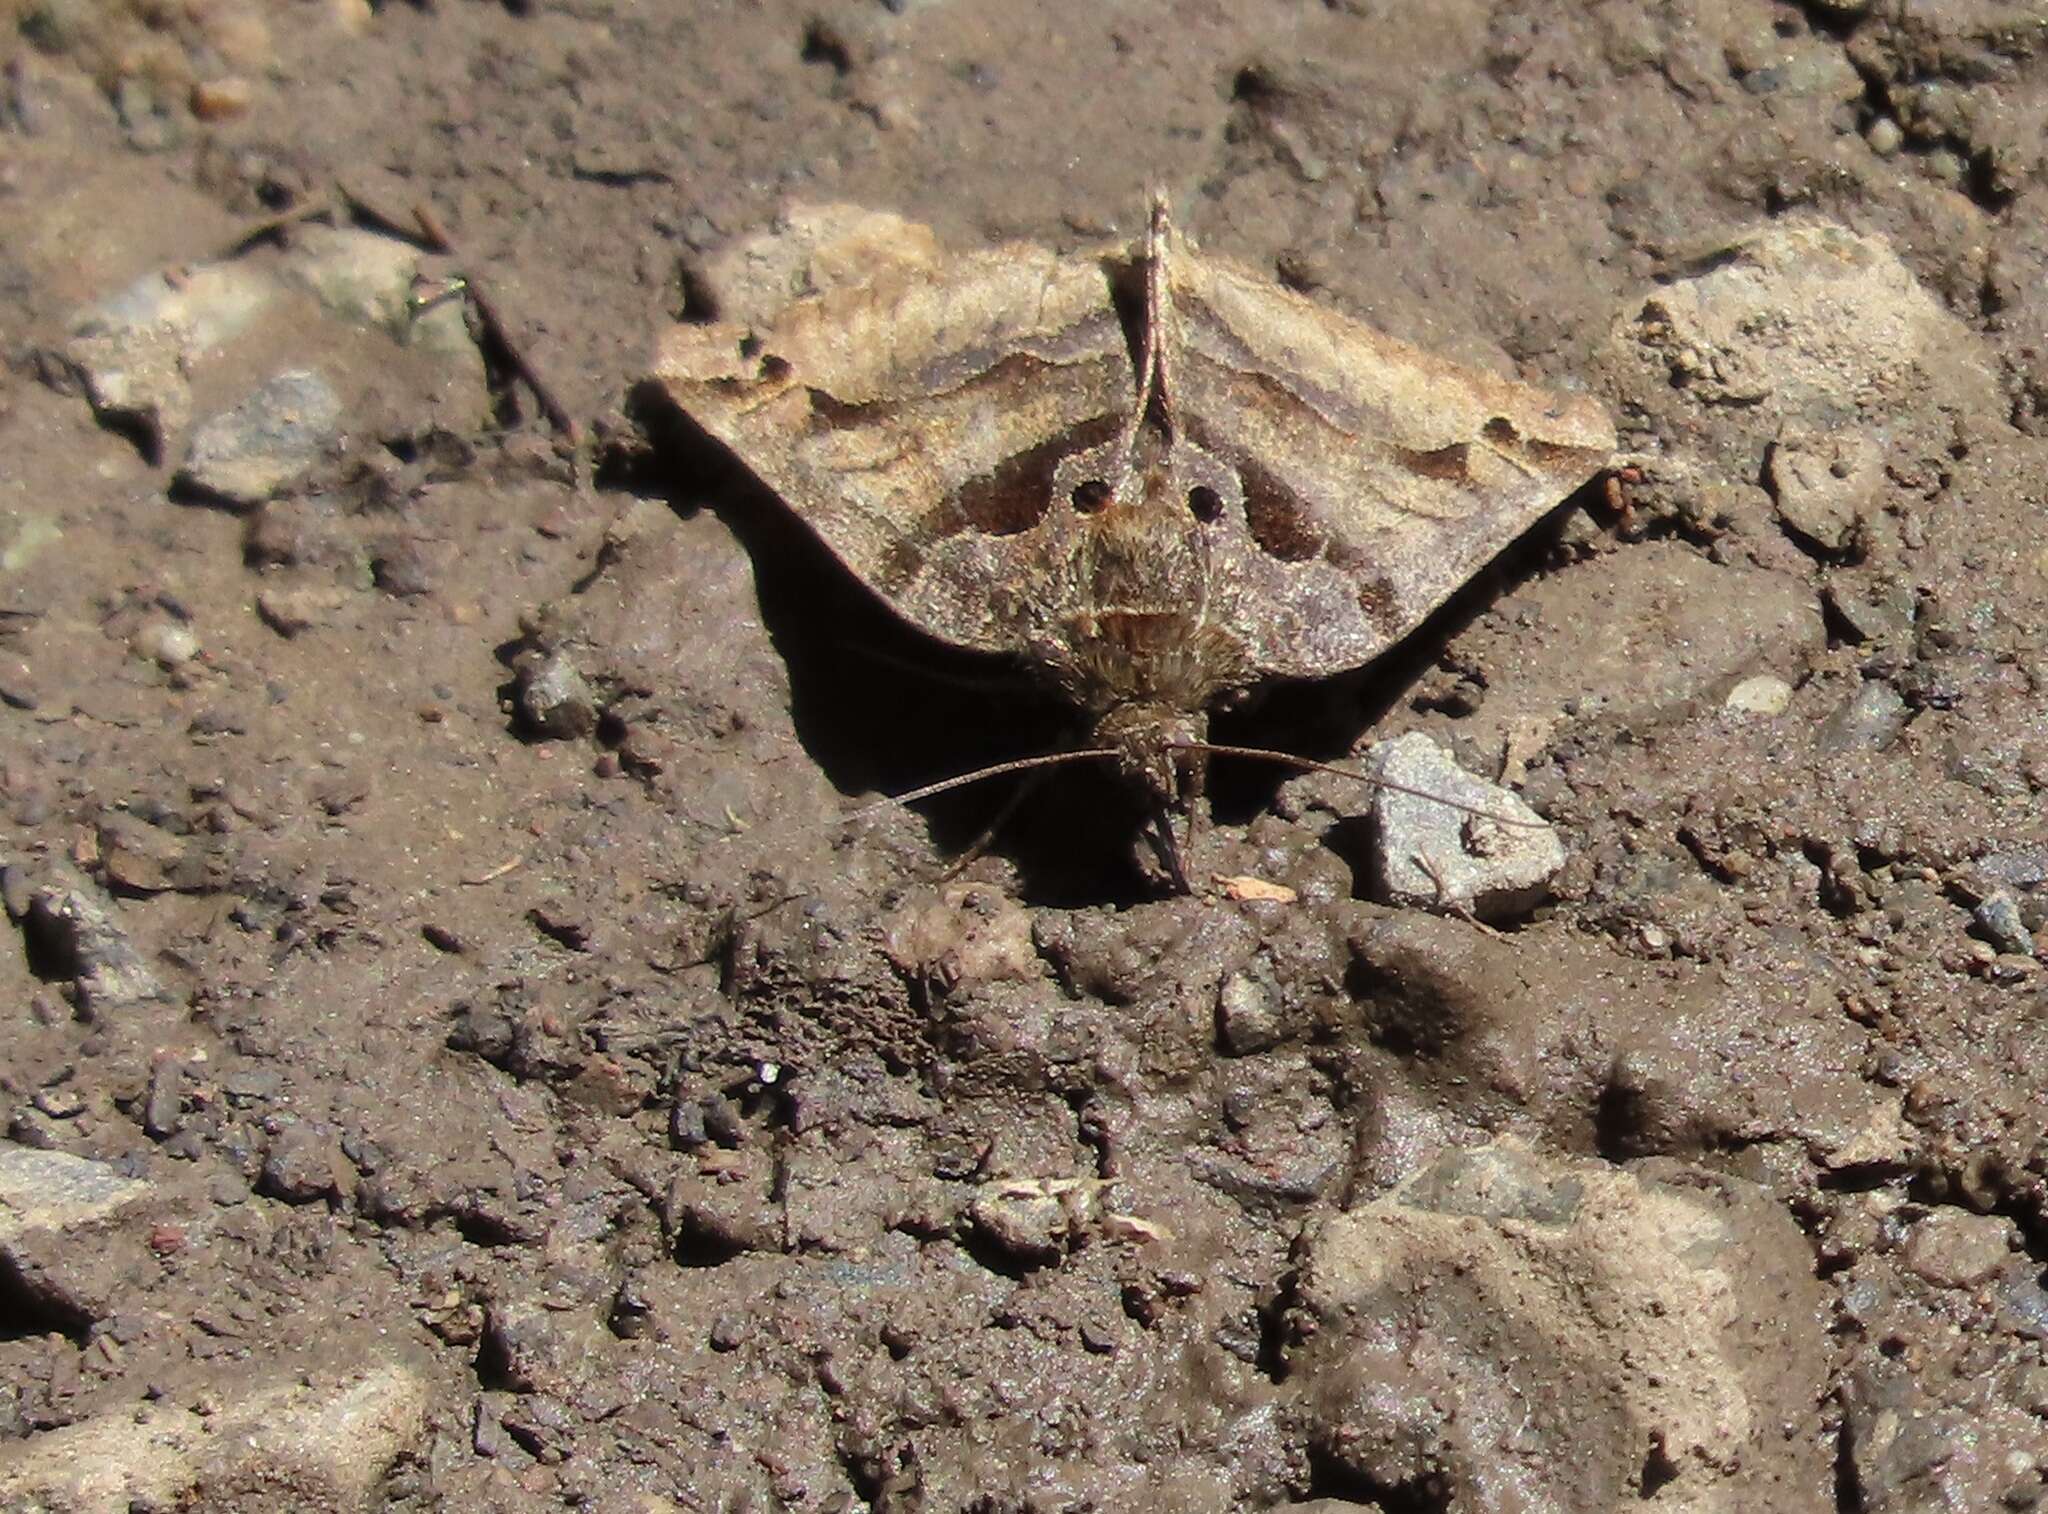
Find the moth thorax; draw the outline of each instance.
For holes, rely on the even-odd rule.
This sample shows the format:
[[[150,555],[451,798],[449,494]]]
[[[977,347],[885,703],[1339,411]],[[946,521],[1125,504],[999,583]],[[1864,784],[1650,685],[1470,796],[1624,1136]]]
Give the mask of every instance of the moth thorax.
[[[1130,703],[1113,708],[1098,721],[1094,733],[1095,744],[1112,749],[1122,776],[1166,803],[1177,801],[1181,791],[1181,773],[1189,758],[1189,746],[1206,741],[1206,717],[1204,713],[1151,703]]]

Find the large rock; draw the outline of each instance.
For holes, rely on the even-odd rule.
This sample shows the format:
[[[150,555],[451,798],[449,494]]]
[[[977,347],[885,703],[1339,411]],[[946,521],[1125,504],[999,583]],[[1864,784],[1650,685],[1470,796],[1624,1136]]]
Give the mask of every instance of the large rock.
[[[1344,1486],[1431,1491],[1430,1505],[1481,1514],[1582,1514],[1655,1504],[1701,1514],[1828,1512],[1836,1508],[1820,1410],[1828,1385],[1824,1300],[1803,1235],[1759,1188],[1677,1163],[1652,1161],[1624,1170],[1599,1162],[1552,1159],[1507,1141],[1446,1152],[1386,1197],[1325,1221],[1307,1234],[1286,1377],[1312,1451]]]

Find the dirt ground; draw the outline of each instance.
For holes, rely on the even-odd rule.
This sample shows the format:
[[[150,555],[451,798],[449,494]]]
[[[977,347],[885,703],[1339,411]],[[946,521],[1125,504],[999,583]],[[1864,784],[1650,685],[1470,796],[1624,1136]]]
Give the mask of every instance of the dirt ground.
[[[0,894],[0,1508],[1171,1511],[2030,1510],[2048,1497],[2048,1021],[2036,941],[2048,918],[2048,325],[2048,12],[1999,0],[1043,3],[1002,0],[436,0],[8,0],[0,145]],[[1128,794],[1081,769],[1040,785],[957,878],[942,875],[1010,797],[1000,781],[843,826],[872,797],[1059,745],[1060,708],[903,628],[759,487],[676,436],[641,382],[662,325],[730,308],[733,250],[819,205],[895,211],[961,248],[1020,238],[1067,250],[1138,235],[1153,185],[1199,242],[1425,348],[1605,402],[1622,434],[1617,463],[1378,665],[1227,716],[1217,735],[1333,761],[1418,730],[1552,821],[1568,857],[1542,902],[1487,921],[1370,899],[1369,794],[1335,776],[1220,769],[1192,896],[1161,888]],[[1283,883],[1293,899],[1232,899],[1215,876]]]

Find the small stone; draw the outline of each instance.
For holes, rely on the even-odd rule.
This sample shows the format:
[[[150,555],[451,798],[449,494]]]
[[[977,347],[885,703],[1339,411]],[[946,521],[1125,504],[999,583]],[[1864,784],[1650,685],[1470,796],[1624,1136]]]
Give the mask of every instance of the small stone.
[[[1499,916],[1524,910],[1543,898],[1549,881],[1565,864],[1564,848],[1553,829],[1511,791],[1469,775],[1426,734],[1415,732],[1376,745],[1367,753],[1367,769],[1387,782],[1373,797],[1372,893],[1379,901]]]
[[[1225,1050],[1232,1055],[1245,1055],[1268,1049],[1281,1039],[1276,987],[1272,983],[1245,973],[1238,973],[1226,980],[1219,990],[1217,1015],[1220,1040]]]
[[[75,1088],[59,1087],[38,1090],[33,1099],[36,1109],[50,1118],[60,1120],[74,1118],[84,1111],[86,1104],[85,1096]]]
[[[1724,699],[1724,708],[1736,713],[1775,716],[1783,713],[1789,706],[1793,691],[1789,682],[1772,675],[1757,675],[1739,681]]]
[[[2002,952],[2029,957],[2034,953],[2035,943],[2023,920],[2019,902],[2011,892],[1999,888],[1980,900],[1973,911],[1974,922],[1987,939]]]
[[[712,1349],[721,1353],[728,1353],[736,1349],[745,1342],[747,1331],[744,1319],[734,1314],[725,1314],[717,1317],[712,1324],[708,1339]]]
[[[1818,739],[1823,752],[1880,751],[1890,746],[1906,723],[1907,707],[1902,696],[1888,684],[1871,680],[1864,683],[1823,722]]]
[[[1932,1286],[1944,1288],[1970,1287],[1989,1279],[2004,1265],[2014,1246],[2011,1223],[1996,1216],[1975,1214],[1961,1209],[1944,1208],[1915,1223],[1907,1238],[1902,1257],[1907,1268]]]
[[[969,1219],[982,1238],[1018,1262],[1033,1265],[1051,1264],[1063,1258],[1071,1221],[1065,1205],[1046,1185],[1026,1181],[997,1181],[986,1184],[970,1206]]]
[[[294,370],[277,375],[233,408],[198,427],[176,481],[178,486],[232,506],[253,507],[274,496],[311,467],[339,434],[342,412],[341,400],[327,380],[312,371]]]
[[[1873,153],[1880,157],[1892,157],[1903,144],[1903,131],[1895,119],[1882,115],[1873,120],[1866,130],[1866,141]]]
[[[34,882],[27,870],[18,864],[9,864],[0,869],[0,898],[10,919],[19,923],[27,914],[34,896]]]
[[[1915,598],[1909,586],[1894,586],[1865,596],[1844,590],[1841,585],[1831,584],[1823,590],[1823,597],[1830,612],[1843,628],[1861,645],[1901,644],[1913,631],[1916,613]]]
[[[265,1193],[288,1203],[304,1203],[331,1198],[339,1192],[344,1164],[336,1134],[330,1127],[307,1121],[294,1121],[278,1131],[264,1160],[258,1187]]]
[[[373,582],[386,593],[403,598],[420,598],[433,593],[447,552],[438,545],[415,537],[403,537],[384,542],[375,552],[371,560]]]
[[[346,601],[346,591],[334,588],[303,588],[295,589],[267,588],[258,592],[255,603],[258,615],[272,630],[287,638],[295,637],[306,631],[328,625],[334,614]]]
[[[246,78],[230,75],[218,79],[194,83],[190,96],[190,106],[195,117],[207,121],[220,121],[246,113],[253,102],[254,90],[252,83]]]
[[[35,890],[24,923],[24,933],[34,938],[53,964],[72,975],[81,1000],[89,1008],[104,1009],[166,998],[163,984],[132,944],[98,891],[66,868],[56,881]]]
[[[1871,437],[1861,432],[1817,431],[1790,424],[1781,431],[1767,456],[1765,474],[1780,519],[1790,531],[1827,553],[1847,552],[1861,531],[1863,518],[1875,505],[1884,482],[1881,449]]]
[[[558,739],[580,738],[595,727],[597,715],[596,695],[572,661],[559,651],[522,670],[519,688],[519,709],[529,729],[536,735]]]
[[[178,621],[166,619],[152,619],[144,624],[132,635],[130,646],[135,653],[168,669],[177,668],[191,662],[199,653],[200,643],[190,626]]]
[[[153,462],[165,456],[171,438],[189,421],[192,396],[186,372],[200,355],[218,350],[251,325],[277,294],[277,285],[248,262],[232,261],[185,270],[175,283],[161,272],[149,274],[115,295],[79,311],[72,319],[64,355],[82,376],[90,403],[101,420],[139,432],[143,449]]]
[[[178,1133],[182,1127],[185,1078],[183,1063],[167,1057],[152,1068],[142,1112],[142,1123],[145,1134],[155,1140],[162,1141]]]
[[[96,828],[102,871],[108,884],[119,892],[142,894],[174,890],[195,882],[188,843],[182,838],[123,813],[110,811],[101,817]]]

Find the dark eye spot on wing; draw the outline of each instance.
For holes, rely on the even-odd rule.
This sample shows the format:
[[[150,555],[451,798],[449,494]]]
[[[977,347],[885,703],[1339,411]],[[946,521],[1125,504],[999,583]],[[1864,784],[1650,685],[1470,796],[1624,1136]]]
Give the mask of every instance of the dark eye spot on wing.
[[[1324,550],[1328,539],[1308,503],[1267,470],[1248,461],[1238,463],[1244,490],[1247,525],[1253,538],[1263,550],[1284,562],[1310,561]]]
[[[970,530],[997,536],[1013,535],[1032,529],[1042,521],[1054,500],[1052,477],[1061,460],[1078,450],[1096,445],[1118,433],[1120,418],[1110,415],[1081,425],[1003,460],[989,473],[967,481],[923,520],[920,533],[928,540],[943,539]]]
[[[1070,501],[1074,509],[1081,514],[1093,514],[1107,504],[1112,496],[1112,489],[1108,482],[1098,477],[1078,483],[1070,492]]]

